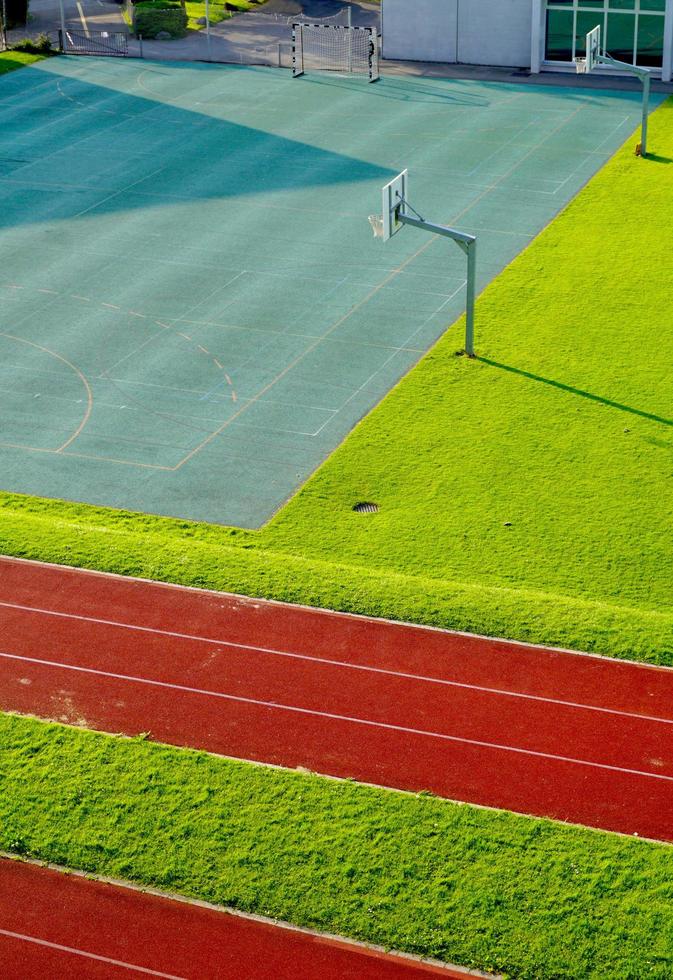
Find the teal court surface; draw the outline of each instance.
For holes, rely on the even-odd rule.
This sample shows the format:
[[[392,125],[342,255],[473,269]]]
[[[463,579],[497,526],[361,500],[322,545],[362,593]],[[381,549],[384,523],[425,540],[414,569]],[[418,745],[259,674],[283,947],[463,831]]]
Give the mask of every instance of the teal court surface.
[[[500,272],[556,214],[636,127],[641,110],[638,93],[386,77],[374,86],[355,78],[309,75],[294,81],[289,72],[220,66],[56,58],[0,78],[0,487],[6,490],[251,528],[267,521],[363,417],[461,314],[465,300],[465,258],[453,244],[407,228],[384,247],[373,240],[366,216],[380,210],[380,187],[403,168],[410,168],[410,201],[426,218],[479,235],[479,289]]]

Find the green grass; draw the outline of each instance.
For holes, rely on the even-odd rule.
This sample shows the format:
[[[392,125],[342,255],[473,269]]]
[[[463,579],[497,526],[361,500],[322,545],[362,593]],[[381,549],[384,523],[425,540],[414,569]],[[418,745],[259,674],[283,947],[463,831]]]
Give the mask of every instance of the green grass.
[[[635,158],[632,138],[555,222],[487,289],[478,303],[477,362],[454,356],[461,330],[458,324],[359,426],[293,500],[261,532],[247,532],[4,494],[0,546],[6,553],[565,646],[673,665],[673,556],[670,531],[673,520],[673,495],[669,492],[673,443],[670,365],[673,353],[671,224],[673,220],[673,100],[651,119],[651,147],[659,156],[646,161]],[[353,514],[353,503],[373,498],[382,508],[373,517]]]
[[[502,971],[521,980],[669,977],[673,974],[673,851],[670,847],[452,803],[425,796],[412,796],[242,763],[193,752],[5,715],[0,717],[3,783],[0,795],[0,848],[96,873],[124,878],[323,930],[484,969]]]
[[[205,25],[197,23],[199,18],[205,17],[205,2],[186,2],[185,6],[188,17],[188,28],[196,30],[205,30]],[[210,4],[209,13],[211,25],[218,23],[232,16],[231,12],[226,10],[222,4]]]
[[[10,50],[5,52],[0,53],[0,75],[34,63],[42,60],[46,56],[17,51]]]

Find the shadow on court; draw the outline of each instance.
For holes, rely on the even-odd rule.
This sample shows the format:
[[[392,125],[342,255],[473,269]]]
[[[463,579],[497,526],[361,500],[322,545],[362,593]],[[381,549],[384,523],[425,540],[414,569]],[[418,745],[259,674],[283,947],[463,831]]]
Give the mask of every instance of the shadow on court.
[[[232,99],[212,97],[187,108],[170,102],[189,98],[189,86],[182,88],[180,66],[162,66],[153,72],[132,71],[139,84],[116,92],[113,83],[124,78],[124,72],[109,72],[110,87],[94,84],[75,70],[59,72],[57,66],[23,70],[4,81],[1,96],[3,148],[0,152],[0,175],[6,179],[0,190],[0,226],[75,218],[94,211],[99,214],[182,201],[192,202],[342,185],[366,181],[384,183],[395,171],[362,159],[218,116],[231,107]],[[152,97],[137,93],[144,75],[160,81],[162,75],[174,84],[167,100],[159,91]],[[202,81],[204,74],[191,68],[191,75]],[[242,69],[254,78],[255,69]]]

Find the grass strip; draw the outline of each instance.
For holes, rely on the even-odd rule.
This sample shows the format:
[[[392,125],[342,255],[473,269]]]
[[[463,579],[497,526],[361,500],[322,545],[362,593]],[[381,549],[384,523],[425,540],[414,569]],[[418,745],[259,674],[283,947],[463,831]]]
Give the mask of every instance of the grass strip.
[[[5,74],[14,70],[27,66],[44,59],[45,55],[41,55],[19,51],[8,50],[4,52],[0,53],[0,75]]]
[[[478,361],[454,357],[461,325],[451,331],[345,441],[295,498],[260,532],[247,532],[3,494],[0,547],[7,553],[312,604],[566,646],[671,665],[673,661],[673,550],[669,531],[673,520],[673,494],[667,493],[673,444],[670,365],[673,358],[673,309],[670,303],[673,257],[669,242],[673,211],[669,165],[673,159],[673,100],[669,100],[651,119],[651,159],[635,158],[632,138],[579,196],[483,294],[478,307]],[[380,505],[379,513],[363,517],[352,512],[354,502],[372,499]]]
[[[205,30],[207,24],[198,21],[205,19],[205,2],[199,2],[195,0],[195,2],[186,2],[185,7],[188,17],[188,28],[195,30]],[[211,26],[227,19],[233,15],[221,4],[214,3],[209,5],[209,15]]]
[[[448,802],[424,795],[407,795],[219,758],[203,753],[104,735],[16,716],[0,715],[1,780],[0,805],[0,849],[165,889],[370,942],[530,980],[569,978],[669,978],[673,970],[673,849],[663,845]]]
[[[673,665],[673,613],[629,608],[593,600],[547,594],[537,590],[440,580],[266,550],[262,553],[248,543],[255,533],[230,531],[207,526],[13,495],[0,495],[0,552],[31,559],[48,559],[56,563],[217,590],[272,597],[280,600],[438,626],[451,626],[458,622],[463,629],[495,636],[512,636],[511,623],[518,620],[517,639],[604,653],[607,649],[616,657]]]

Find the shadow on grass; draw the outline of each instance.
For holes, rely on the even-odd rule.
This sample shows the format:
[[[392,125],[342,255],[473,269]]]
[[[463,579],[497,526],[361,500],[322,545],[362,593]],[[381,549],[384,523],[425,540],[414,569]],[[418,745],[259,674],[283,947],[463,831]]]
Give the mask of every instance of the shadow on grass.
[[[542,383],[560,390],[642,418],[669,426],[673,426],[673,420],[646,412],[574,387],[561,382],[540,376],[513,366],[500,363],[487,358],[478,356],[477,360],[496,368],[538,382]]]
[[[18,54],[16,56],[10,51],[0,53],[0,75],[4,74],[23,67],[31,63],[34,59],[29,59],[25,57],[21,58]]]
[[[665,164],[669,164],[673,163],[673,159],[668,157],[662,156],[658,154],[654,153],[648,152],[646,159],[647,161],[656,163]]]

